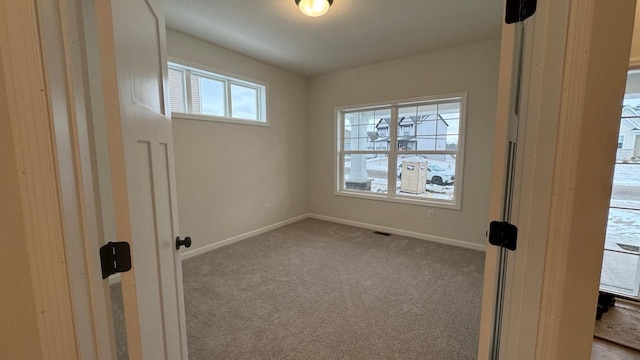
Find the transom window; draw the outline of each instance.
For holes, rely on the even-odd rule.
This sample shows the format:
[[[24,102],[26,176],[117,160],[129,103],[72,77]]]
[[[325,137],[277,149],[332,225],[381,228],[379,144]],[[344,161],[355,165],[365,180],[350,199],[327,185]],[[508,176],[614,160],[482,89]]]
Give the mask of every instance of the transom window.
[[[266,86],[193,67],[173,62],[168,63],[171,110],[173,115],[179,117],[195,118],[199,120],[231,120],[236,121],[266,123]]]
[[[338,111],[337,129],[338,141],[337,154],[338,164],[337,194],[342,195],[372,198],[397,202],[404,202],[455,208],[460,208],[463,155],[466,93],[446,96],[423,98],[410,101],[400,101],[387,105],[345,108]]]

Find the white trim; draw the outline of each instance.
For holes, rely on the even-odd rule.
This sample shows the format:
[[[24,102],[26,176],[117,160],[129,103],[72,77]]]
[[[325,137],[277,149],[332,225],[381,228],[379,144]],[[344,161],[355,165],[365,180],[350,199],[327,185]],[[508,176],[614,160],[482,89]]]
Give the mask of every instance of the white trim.
[[[446,100],[451,100],[459,98],[465,98],[469,95],[467,91],[459,91],[461,92],[439,94],[415,97],[411,98],[399,99],[358,104],[339,107],[335,108],[336,112],[348,112],[364,110],[372,110],[380,108],[386,108],[396,106],[409,106],[424,102],[435,101],[442,102],[446,102]]]
[[[248,120],[237,118],[222,117],[218,116],[192,113],[188,113],[172,112],[171,116],[173,120],[184,120],[201,121],[212,122],[229,123],[241,125],[259,126],[266,127],[270,127],[270,122],[263,122],[255,120]]]
[[[635,1],[610,2],[584,0],[570,2],[563,72],[557,83],[562,85],[557,133],[557,145],[554,155],[555,167],[551,178],[552,186],[544,268],[536,353],[538,359],[589,358],[591,347],[603,250],[615,155],[617,144],[617,126],[612,126],[620,115],[620,102],[623,97],[633,25]],[[597,177],[583,176],[596,173]]]
[[[411,197],[404,195],[396,195],[392,197],[387,194],[381,195],[374,193],[359,192],[356,190],[334,190],[334,195],[339,196],[355,198],[366,200],[382,201],[387,202],[427,207],[441,208],[459,211],[462,207],[454,203],[449,203],[442,201],[432,200],[429,198]]]
[[[3,347],[3,359],[30,356],[45,359],[78,359],[92,351],[93,344],[79,344],[80,339],[92,342],[96,339],[91,314],[81,313],[75,303],[86,305],[86,293],[78,292],[86,289],[86,277],[75,276],[83,264],[76,262],[70,267],[66,250],[65,224],[66,216],[64,205],[66,189],[81,190],[74,174],[63,174],[74,178],[62,178],[58,166],[59,155],[57,145],[62,146],[65,134],[58,133],[56,124],[72,126],[77,98],[68,72],[52,74],[52,66],[57,61],[64,72],[71,62],[68,44],[77,24],[70,19],[70,23],[61,22],[61,18],[69,19],[67,9],[73,10],[72,5],[59,2],[13,1],[0,4],[0,91],[3,140],[7,139],[12,142],[4,146],[0,161],[9,167],[3,169],[2,191],[15,196],[1,198],[11,201],[1,206],[14,209],[16,215],[0,220],[0,227],[8,234],[21,237],[10,240],[21,243],[17,253],[21,257],[20,266],[30,272],[20,277],[25,281],[15,294],[22,294],[18,310],[27,311],[24,324],[5,322],[0,327],[4,341],[12,342],[16,338],[4,336],[7,332],[19,327],[18,337],[30,331],[30,338],[21,338],[15,347]],[[16,285],[3,286],[3,296],[13,296]],[[49,53],[48,41],[63,45],[56,53]],[[81,214],[72,212],[73,220],[82,221]],[[76,249],[81,257],[84,251],[81,242]],[[76,158],[69,163],[74,170],[78,164]],[[84,294],[83,299],[74,299],[75,294]],[[53,111],[62,108],[66,113]],[[87,330],[91,334],[79,334]]]
[[[183,261],[219,248],[256,236],[261,234],[296,222],[308,218],[309,214],[304,214],[270,225],[235,236],[195,249],[181,253],[181,258]]]
[[[245,82],[254,85],[258,85],[268,87],[268,83],[249,77],[233,73],[217,68],[200,63],[172,56],[167,56],[167,62],[173,63],[187,67],[195,68],[197,70],[209,72],[225,77],[231,78],[234,80],[238,80],[241,82]]]
[[[310,218],[326,221],[363,228],[398,235],[405,236],[422,240],[475,250],[480,251],[486,251],[486,244],[477,244],[464,241],[431,235],[404,230],[355,221],[336,218],[312,213],[307,215]]]

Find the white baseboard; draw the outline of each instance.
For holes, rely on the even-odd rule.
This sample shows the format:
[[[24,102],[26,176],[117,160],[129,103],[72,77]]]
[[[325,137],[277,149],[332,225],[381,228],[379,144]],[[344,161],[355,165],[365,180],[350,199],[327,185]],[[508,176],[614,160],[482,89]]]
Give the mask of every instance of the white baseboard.
[[[270,231],[295,222],[308,218],[309,214],[305,214],[270,225],[236,236],[210,244],[204,246],[193,250],[186,251],[181,254],[181,259],[185,260],[210,251],[220,248],[257,235]]]
[[[305,214],[239,235],[223,240],[192,250],[187,251],[181,254],[181,259],[185,260],[205,253],[255,236],[296,222],[307,218],[311,218],[363,228],[404,236],[465,248],[481,251],[486,251],[486,246],[483,244],[476,244],[459,240],[425,234],[360,222],[331,217],[317,214]],[[113,281],[118,282],[119,278]],[[110,285],[112,280],[110,279]]]
[[[392,228],[354,221],[314,214],[308,214],[308,217],[316,219],[353,226],[398,235],[405,236],[438,243],[471,249],[481,251],[486,251],[486,245],[482,244],[477,244],[453,239],[430,235],[414,232]]]

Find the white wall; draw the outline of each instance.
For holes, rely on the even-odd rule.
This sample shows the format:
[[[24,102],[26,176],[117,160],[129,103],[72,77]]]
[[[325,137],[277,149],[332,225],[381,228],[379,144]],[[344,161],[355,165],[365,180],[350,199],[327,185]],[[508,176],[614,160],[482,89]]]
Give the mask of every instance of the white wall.
[[[317,77],[311,79],[309,97],[309,179],[310,211],[316,214],[367,223],[479,244],[485,244],[485,232],[488,222],[488,213],[492,152],[493,128],[495,113],[499,58],[499,39],[496,39],[414,56]],[[427,207],[345,197],[334,195],[334,169],[335,165],[334,144],[335,108],[345,106],[414,97],[468,91],[466,147],[461,211],[435,208],[434,220],[427,220]]]
[[[306,78],[175,31],[167,29],[167,50],[169,56],[179,58],[259,81],[268,84],[268,105],[269,127],[180,119],[174,117],[173,125],[180,234],[193,236],[194,249],[304,214],[308,209],[307,182],[307,102],[308,82]],[[270,203],[270,212],[265,212],[265,202]]]

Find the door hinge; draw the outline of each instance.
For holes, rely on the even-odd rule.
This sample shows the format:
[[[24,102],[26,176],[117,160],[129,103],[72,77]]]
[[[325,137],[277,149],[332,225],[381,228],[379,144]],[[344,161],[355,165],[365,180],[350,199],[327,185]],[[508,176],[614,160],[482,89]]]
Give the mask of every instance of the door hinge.
[[[129,271],[132,267],[131,262],[130,245],[126,242],[109,242],[100,248],[100,254],[102,274],[102,278],[105,279],[111,275],[117,273]]]
[[[503,247],[513,251],[516,250],[517,244],[518,228],[514,225],[507,222],[494,221],[490,223],[489,236],[489,243],[495,246]]]
[[[510,24],[523,21],[531,16],[535,13],[537,5],[537,0],[507,0],[506,4],[505,19],[506,24]]]

